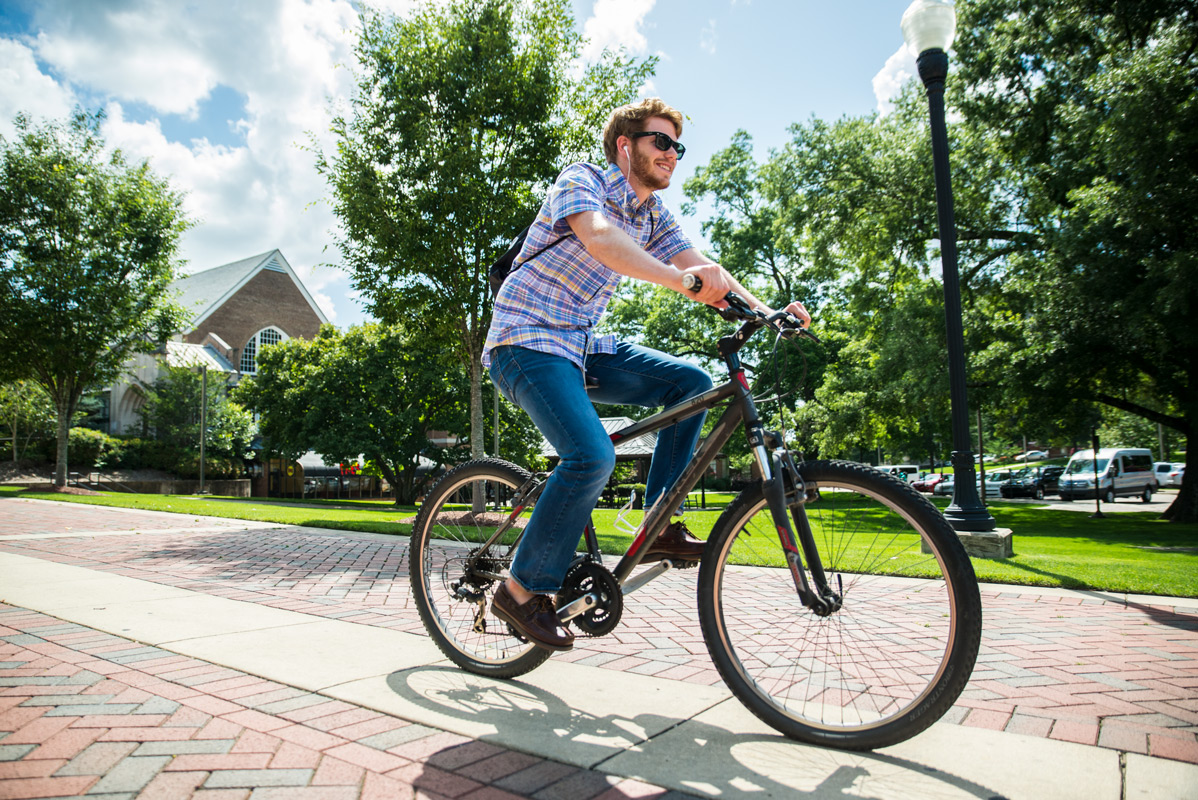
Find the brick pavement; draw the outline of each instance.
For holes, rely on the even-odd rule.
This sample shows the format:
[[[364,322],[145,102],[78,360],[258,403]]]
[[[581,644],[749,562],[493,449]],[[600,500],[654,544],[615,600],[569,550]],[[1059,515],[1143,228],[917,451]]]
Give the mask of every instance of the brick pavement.
[[[640,782],[570,766],[441,731],[23,609],[0,605],[0,797],[8,800],[85,795],[91,798],[296,798],[425,798],[429,800],[514,800],[518,798],[589,800],[689,797]]]
[[[1198,763],[1198,613],[1172,605],[1167,597],[1146,605],[1072,593],[1059,596],[1019,587],[987,586],[983,591],[985,622],[982,648],[972,681],[945,721],[968,726],[1001,730]],[[406,539],[289,527],[245,531],[232,521],[228,530],[213,531],[210,518],[165,517],[157,532],[139,523],[140,535],[28,539],[20,533],[70,533],[65,528],[97,530],[106,524],[119,531],[123,511],[71,505],[42,511],[47,505],[0,500],[0,550],[313,615],[418,633],[422,630],[407,589]],[[580,641],[573,651],[554,658],[708,685],[720,682],[703,644],[694,607],[694,572],[668,573],[629,600],[621,626],[610,637]]]

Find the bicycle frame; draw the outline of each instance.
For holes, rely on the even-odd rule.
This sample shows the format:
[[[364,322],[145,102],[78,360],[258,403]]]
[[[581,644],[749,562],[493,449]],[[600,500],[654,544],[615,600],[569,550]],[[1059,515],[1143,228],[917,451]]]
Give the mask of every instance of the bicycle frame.
[[[656,568],[629,582],[629,576],[643,559],[643,555],[665,529],[674,510],[679,508],[742,422],[761,475],[771,513],[795,586],[803,604],[822,616],[839,608],[841,597],[828,586],[814,538],[803,507],[808,497],[800,473],[778,435],[763,429],[738,352],[763,322],[752,320],[742,325],[733,335],[721,338],[717,346],[728,371],[729,381],[610,434],[613,443],[655,432],[731,400],[729,405],[675,483],[667,489],[646,516],[634,540],[612,573],[626,595],[663,573],[670,567]],[[485,551],[508,531],[525,508],[538,498],[545,482],[534,478],[519,489],[505,524],[500,525],[481,550]],[[596,560],[601,559],[594,525],[588,524],[583,534],[588,553]],[[559,611],[565,620],[587,609],[582,599]],[[811,571],[812,579],[809,583],[806,572]]]

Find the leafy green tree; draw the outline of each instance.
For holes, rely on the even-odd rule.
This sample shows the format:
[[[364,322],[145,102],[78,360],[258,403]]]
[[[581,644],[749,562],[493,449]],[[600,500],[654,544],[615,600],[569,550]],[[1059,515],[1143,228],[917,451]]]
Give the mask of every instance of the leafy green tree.
[[[143,421],[155,439],[177,453],[179,464],[188,467],[198,457],[201,431],[201,406],[206,404],[204,444],[206,458],[225,461],[235,466],[254,456],[251,445],[257,431],[251,413],[231,399],[227,376],[211,371],[207,374],[206,403],[204,381],[200,370],[194,366],[179,365],[166,367],[164,372],[146,392],[146,403],[142,410]]]
[[[448,346],[418,330],[411,332],[397,326],[366,324],[342,332],[326,324],[314,340],[291,339],[261,351],[258,374],[238,387],[237,396],[261,414],[260,427],[270,449],[291,458],[314,449],[332,463],[356,460],[361,454],[396,490],[396,503],[411,503],[422,494],[440,467],[469,457],[462,446],[439,446],[429,439],[430,432],[461,430],[467,417],[466,373]],[[529,431],[516,412],[505,404],[501,421],[504,445],[523,459],[530,452]]]
[[[69,426],[83,391],[110,383],[132,354],[151,350],[177,328],[182,316],[169,301],[168,287],[176,271],[175,251],[186,225],[180,196],[146,164],[130,165],[119,151],[107,152],[99,132],[100,117],[79,113],[66,122],[48,122],[37,128],[25,115],[16,117],[14,140],[0,139],[0,320],[0,372],[34,379],[54,401],[57,423],[56,486],[66,485]]]
[[[0,428],[6,435],[0,439],[6,439],[11,447],[12,462],[15,466],[31,443],[53,433],[55,420],[54,405],[41,387],[33,381],[15,381],[11,383],[0,384]]]
[[[956,99],[965,123],[1017,178],[1009,183],[1016,223],[1028,236],[1007,257],[1007,290],[1023,304],[1022,320],[999,342],[1006,375],[1063,400],[1100,403],[1172,428],[1185,436],[1190,460],[1198,424],[1198,332],[1191,318],[1198,301],[1198,240],[1195,235],[1198,198],[1198,9],[1183,0],[1126,1],[1068,0],[1047,5],[1023,0],[974,0],[962,7],[957,53],[962,90]],[[1198,521],[1198,481],[1189,476],[1168,515],[1177,520]]]
[[[949,439],[942,292],[928,243],[935,235],[935,210],[930,176],[921,147],[928,143],[916,96],[908,93],[894,114],[792,125],[790,142],[758,164],[752,156],[752,139],[742,132],[684,187],[692,203],[705,199],[713,203],[716,217],[703,223],[719,261],[740,274],[755,274],[766,295],[776,301],[799,296],[813,312],[825,343],[808,349],[808,385],[800,394],[791,417],[806,448],[828,454],[874,453],[879,448],[924,460]],[[966,285],[971,296],[985,297],[990,283],[991,239],[1006,209],[988,188],[994,168],[970,150],[954,153],[959,169],[971,178],[959,189]]]
[[[653,69],[655,59],[640,61],[609,52],[597,65],[580,65],[581,43],[566,0],[452,0],[446,3],[421,5],[406,19],[364,10],[357,45],[357,88],[348,113],[335,118],[336,151],[317,154],[317,168],[329,181],[333,208],[342,225],[338,246],[347,270],[371,313],[386,323],[405,323],[446,338],[467,373],[471,454],[481,456],[485,448],[482,352],[492,312],[486,268],[533,217],[541,196],[568,161],[598,154],[600,130],[611,108],[629,101]]]

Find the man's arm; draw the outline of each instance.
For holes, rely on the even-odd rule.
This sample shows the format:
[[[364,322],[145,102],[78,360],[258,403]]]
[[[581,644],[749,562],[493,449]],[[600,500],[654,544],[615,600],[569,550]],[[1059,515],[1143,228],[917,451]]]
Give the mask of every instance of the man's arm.
[[[677,257],[674,264],[667,264],[651,256],[620,228],[609,221],[599,211],[584,211],[566,217],[568,224],[591,256],[615,272],[669,288],[691,299],[710,304],[720,303],[727,292],[734,290],[727,273],[721,267],[706,260],[685,266],[679,265]],[[683,275],[693,272],[703,280],[703,289],[697,294],[685,290],[682,284]]]
[[[730,286],[729,290],[735,292],[748,303],[751,308],[760,310],[767,314],[774,314],[774,309],[759,300],[734,277],[721,267],[713,262],[696,249],[692,247],[676,255],[671,263],[685,271],[705,265],[715,266],[723,272]],[[806,325],[810,325],[810,315],[802,304],[797,301],[793,301],[787,305],[785,310]]]

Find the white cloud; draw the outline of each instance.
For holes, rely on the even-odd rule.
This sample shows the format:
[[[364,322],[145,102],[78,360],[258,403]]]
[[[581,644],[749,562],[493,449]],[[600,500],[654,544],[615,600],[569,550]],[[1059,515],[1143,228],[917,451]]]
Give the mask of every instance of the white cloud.
[[[357,14],[348,0],[209,0],[184,6],[169,0],[135,0],[98,3],[45,0],[37,8],[30,33],[22,42],[0,39],[0,108],[7,124],[17,109],[26,109],[39,116],[63,117],[78,95],[100,99],[106,108],[105,139],[134,159],[146,159],[186,195],[185,208],[197,225],[184,236],[180,255],[189,262],[188,271],[208,268],[279,247],[331,320],[339,307],[355,318],[358,308],[346,299],[348,279],[342,271],[314,265],[338,259],[330,246],[336,220],[324,202],[327,186],[315,170],[313,154],[303,149],[312,133],[321,147],[331,147],[329,100],[349,97]],[[244,98],[244,109],[233,112],[241,118],[215,121],[238,134],[234,140],[216,144],[203,137],[184,142],[168,140],[158,117],[141,123],[128,106],[136,102],[163,117],[174,114],[187,119],[212,110],[201,103],[219,85]],[[404,11],[411,0],[392,0],[387,10]],[[35,54],[59,81],[38,70]]]
[[[142,4],[136,11],[110,7],[103,4],[69,4],[68,9],[53,1],[42,7],[37,19],[58,18],[37,33],[34,46],[39,58],[72,83],[86,85],[92,90],[124,100],[144,102],[161,111],[194,116],[198,104],[218,84],[217,65],[207,58],[201,38],[204,32],[201,9],[191,9],[180,13],[161,4]]]
[[[640,29],[647,15],[653,8],[656,0],[596,0],[591,16],[583,25],[583,35],[589,40],[583,51],[583,58],[588,61],[596,61],[604,49],[617,49],[624,46],[631,54],[640,55],[647,51],[648,41]]]
[[[32,50],[24,44],[14,40],[0,39],[0,134],[8,137],[13,134],[12,122],[18,112],[24,112],[34,119],[45,118],[65,118],[76,105],[76,98],[69,88],[61,86],[49,76],[42,73],[36,63]]]
[[[701,50],[711,55],[715,55],[718,36],[716,29],[716,19],[709,19],[708,25],[700,31],[700,40],[699,45]]]
[[[883,115],[890,113],[893,109],[893,101],[899,94],[903,85],[917,73],[916,61],[904,44],[889,57],[880,71],[874,76],[872,83],[879,113]]]

